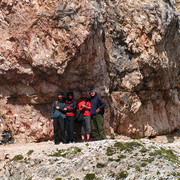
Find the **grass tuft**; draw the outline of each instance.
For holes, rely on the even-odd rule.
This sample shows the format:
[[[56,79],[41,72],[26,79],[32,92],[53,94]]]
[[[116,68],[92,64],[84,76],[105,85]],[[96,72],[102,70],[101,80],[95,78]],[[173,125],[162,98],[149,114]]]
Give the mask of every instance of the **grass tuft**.
[[[30,150],[27,152],[28,156],[30,156],[34,151],[35,150]]]
[[[94,180],[96,177],[95,173],[90,173],[86,174],[86,176],[84,178],[84,180]]]
[[[74,155],[82,151],[81,150],[81,149],[77,147],[71,147],[67,149],[56,150],[58,151],[54,153],[49,155],[49,156],[58,157],[66,157],[68,155],[73,154]]]
[[[102,168],[106,166],[106,164],[101,163],[97,163],[96,167],[98,168]]]
[[[129,175],[128,174],[126,171],[122,171],[117,174],[117,178],[115,179],[120,179],[125,178]]]
[[[11,160],[16,161],[24,159],[23,155],[20,154],[15,156],[13,156],[15,157]]]

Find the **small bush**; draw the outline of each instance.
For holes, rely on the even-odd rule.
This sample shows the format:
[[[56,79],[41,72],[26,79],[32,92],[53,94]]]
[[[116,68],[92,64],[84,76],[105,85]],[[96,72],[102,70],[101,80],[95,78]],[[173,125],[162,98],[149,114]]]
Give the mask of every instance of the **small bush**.
[[[144,153],[148,151],[149,150],[144,147],[141,147],[143,148],[139,151],[142,153]]]
[[[23,155],[20,154],[13,157],[15,158],[11,159],[14,161],[22,160],[24,158]]]
[[[175,139],[173,139],[175,138],[171,136],[167,136],[167,139],[168,143],[173,143]]]
[[[111,156],[116,153],[116,148],[112,147],[108,147],[106,151],[106,155],[109,156]]]
[[[108,174],[108,176],[113,178],[117,176],[116,175],[113,171],[110,171]]]
[[[171,149],[165,149],[161,147],[159,151],[158,149],[156,152],[157,154],[162,156],[169,160],[169,161],[180,164],[180,161],[179,161],[177,156],[175,155]]]
[[[137,147],[142,146],[139,142],[133,141],[131,142],[125,142],[127,143],[117,142],[115,143],[114,146],[115,147],[119,148],[121,151],[125,150],[129,151],[134,149],[134,147]]]
[[[96,167],[98,168],[102,168],[106,166],[106,164],[98,163],[97,163]]]
[[[114,161],[114,159],[113,158],[109,158],[108,161]]]
[[[84,180],[92,180],[96,179],[96,175],[93,173],[89,173],[85,175],[87,176],[84,177]]]
[[[128,175],[126,171],[123,171],[119,172],[116,179],[126,178]]]
[[[34,151],[35,150],[30,150],[27,152],[28,156],[30,156]]]
[[[114,133],[110,133],[110,135],[109,133],[110,139],[115,139],[115,134]]]
[[[141,167],[144,167],[148,164],[144,162],[142,164],[141,162]]]
[[[152,158],[148,158],[141,161],[144,161],[150,163],[154,161],[154,160],[153,156]]]
[[[79,152],[81,152],[81,149],[77,147],[71,147],[67,149],[63,149],[59,150],[57,148],[57,152],[54,153],[49,155],[49,156],[58,157],[65,157],[70,154],[74,154],[74,155],[78,153]]]
[[[125,157],[127,156],[122,154],[117,157],[120,159],[127,158]]]
[[[141,168],[138,166],[135,167],[136,171],[141,171]]]

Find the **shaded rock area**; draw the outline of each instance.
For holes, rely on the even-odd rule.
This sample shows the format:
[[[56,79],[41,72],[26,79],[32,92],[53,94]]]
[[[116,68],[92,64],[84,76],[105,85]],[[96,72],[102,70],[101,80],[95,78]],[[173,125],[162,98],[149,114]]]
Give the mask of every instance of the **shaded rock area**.
[[[23,179],[41,180],[63,179],[61,180],[73,179],[80,180],[84,179],[88,180],[95,179],[114,180],[119,179],[134,180],[132,179],[144,180],[144,179],[148,180],[157,179],[178,180],[180,177],[180,157],[178,151],[173,150],[168,147],[171,143],[166,143],[163,145],[156,142],[153,142],[147,139],[133,140],[124,137],[124,141],[121,136],[121,139],[107,140],[84,143],[54,145],[52,141],[37,143],[28,143],[25,145],[20,144],[16,145],[14,144],[2,147],[0,151],[0,179],[6,180]],[[172,144],[179,141],[180,139],[176,139]]]
[[[180,52],[179,19],[178,13],[179,7],[179,1],[147,0],[148,1],[115,0],[98,1],[82,0],[24,0],[20,1],[16,0],[1,0],[0,5],[0,100],[1,131],[8,125],[16,141],[38,141],[47,140],[52,138],[52,124],[48,121],[51,104],[55,98],[58,91],[73,91],[77,100],[79,96],[80,91],[84,90],[88,91],[92,87],[96,87],[99,95],[103,96],[107,104],[105,119],[105,125],[107,132],[113,132],[134,137],[154,136],[159,134],[168,133],[180,127],[180,102],[179,98],[180,76]]]

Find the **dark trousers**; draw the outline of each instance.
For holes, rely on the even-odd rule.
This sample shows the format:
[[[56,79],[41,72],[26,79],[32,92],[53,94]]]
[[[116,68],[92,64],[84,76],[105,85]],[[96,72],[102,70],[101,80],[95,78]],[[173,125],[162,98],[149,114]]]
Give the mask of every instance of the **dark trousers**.
[[[90,118],[90,116],[84,116],[84,120],[85,121],[81,122],[81,135],[90,134],[91,132]]]
[[[91,118],[91,125],[92,135],[95,140],[97,140],[106,139],[104,127],[104,123],[103,116],[100,114],[95,114],[97,115],[92,115]]]
[[[66,116],[66,124],[67,138],[68,143],[70,140],[70,142],[75,141],[75,122],[73,121],[75,121],[73,116]]]
[[[54,141],[55,143],[59,143],[61,141],[64,143],[66,143],[65,130],[65,119],[62,117],[58,117],[60,118],[55,118],[54,121],[53,125],[54,127]],[[59,133],[59,129],[60,131],[60,136]]]

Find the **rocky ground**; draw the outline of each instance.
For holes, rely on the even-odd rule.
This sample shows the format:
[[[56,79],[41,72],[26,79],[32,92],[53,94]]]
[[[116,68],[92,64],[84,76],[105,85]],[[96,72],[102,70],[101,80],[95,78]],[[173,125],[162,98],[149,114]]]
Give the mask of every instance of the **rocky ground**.
[[[0,180],[25,180],[43,180],[76,179],[103,179],[109,180],[113,179],[142,180],[163,179],[176,180],[180,180],[180,131],[177,131],[171,134],[156,137],[152,137],[149,139],[132,139],[121,136],[114,139],[109,139],[101,141],[96,141],[72,144],[62,144],[56,145],[51,141],[37,143],[17,144],[1,145],[0,156]]]

